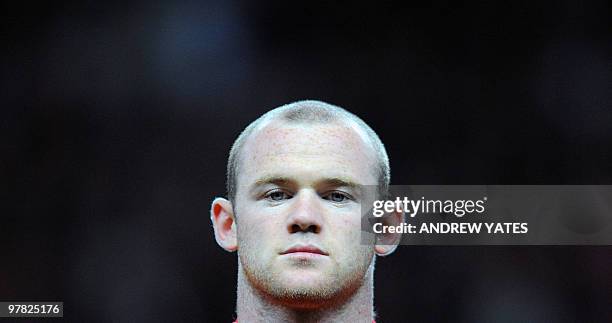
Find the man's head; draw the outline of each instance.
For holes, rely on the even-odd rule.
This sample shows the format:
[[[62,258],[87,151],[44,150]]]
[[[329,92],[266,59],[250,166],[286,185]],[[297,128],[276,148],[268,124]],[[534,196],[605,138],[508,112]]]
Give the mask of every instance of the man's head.
[[[228,200],[218,198],[213,203],[211,213],[217,241],[225,250],[238,250],[240,269],[252,287],[265,296],[289,306],[315,307],[348,297],[372,275],[374,254],[388,254],[395,248],[386,241],[380,244],[363,244],[361,238],[361,212],[362,186],[367,185],[378,186],[381,193],[386,191],[389,183],[389,166],[386,152],[377,135],[363,121],[341,108],[317,101],[300,101],[270,111],[248,126],[232,146],[228,166]]]
[[[327,124],[342,124],[351,126],[362,135],[366,137],[365,140],[375,152],[377,161],[376,170],[378,178],[379,195],[385,195],[388,189],[390,178],[390,170],[388,157],[385,148],[383,144],[375,132],[363,121],[353,114],[339,107],[319,101],[309,100],[304,100],[285,105],[270,111],[266,113],[246,127],[234,143],[230,151],[227,166],[227,191],[229,200],[233,202],[236,195],[238,174],[243,148],[247,140],[255,132],[271,122],[280,122],[288,124],[316,125]]]

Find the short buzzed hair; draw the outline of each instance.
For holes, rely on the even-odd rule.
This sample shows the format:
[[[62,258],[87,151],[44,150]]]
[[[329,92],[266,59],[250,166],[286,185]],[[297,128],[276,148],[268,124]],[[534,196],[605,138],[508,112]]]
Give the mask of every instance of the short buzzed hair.
[[[365,122],[355,115],[340,107],[316,100],[302,100],[279,107],[267,112],[247,126],[242,132],[233,144],[229,155],[227,167],[227,187],[228,199],[233,203],[236,198],[238,169],[244,144],[253,132],[270,120],[281,120],[289,123],[314,124],[329,123],[337,121],[344,122],[352,122],[365,132],[371,143],[375,151],[378,161],[378,194],[384,197],[387,193],[390,181],[390,169],[388,155],[382,142],[378,136]]]

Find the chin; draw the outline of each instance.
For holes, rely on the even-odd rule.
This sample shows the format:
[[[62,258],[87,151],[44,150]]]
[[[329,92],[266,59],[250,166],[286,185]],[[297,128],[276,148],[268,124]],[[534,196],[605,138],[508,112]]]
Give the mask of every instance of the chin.
[[[304,295],[304,297],[313,296],[321,296],[333,293],[331,289],[338,286],[334,284],[333,280],[325,277],[319,273],[314,274],[310,273],[286,273],[287,275],[279,276],[278,282],[280,286],[277,286],[279,290],[284,290],[286,294]]]
[[[310,309],[326,307],[335,304],[334,301],[340,293],[336,290],[332,290],[325,288],[315,288],[315,286],[286,286],[281,290],[276,290],[274,296],[277,301],[287,307],[298,309]]]
[[[320,273],[314,274],[302,273],[298,274],[294,273],[284,273],[290,275],[281,275],[273,284],[268,286],[267,293],[278,302],[285,306],[297,309],[309,309],[327,307],[335,304],[346,292],[347,288],[343,288],[342,284],[331,277],[326,277]]]

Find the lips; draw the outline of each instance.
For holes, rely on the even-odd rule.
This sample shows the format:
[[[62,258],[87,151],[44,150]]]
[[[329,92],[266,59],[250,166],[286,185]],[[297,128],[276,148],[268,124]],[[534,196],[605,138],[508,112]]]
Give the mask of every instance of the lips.
[[[328,253],[325,252],[319,248],[315,246],[309,245],[300,245],[298,246],[294,246],[282,252],[281,255],[284,255],[298,253],[307,253],[328,256]]]

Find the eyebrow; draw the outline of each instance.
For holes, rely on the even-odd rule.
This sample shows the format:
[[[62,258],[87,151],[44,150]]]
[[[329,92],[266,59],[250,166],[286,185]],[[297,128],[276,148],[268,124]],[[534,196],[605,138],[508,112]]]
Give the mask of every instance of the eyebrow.
[[[271,184],[282,186],[286,186],[295,185],[296,181],[288,177],[280,176],[267,176],[257,180],[252,186],[250,190],[251,192],[260,187],[264,185]],[[352,189],[357,189],[362,186],[349,179],[337,177],[333,177],[331,178],[326,178],[319,180],[315,182],[315,186],[319,186],[326,185],[324,186],[343,187],[348,187]]]
[[[317,182],[318,185],[323,184],[328,186],[341,187],[348,187],[352,189],[356,189],[360,187],[361,185],[354,182],[350,180],[341,178],[335,178],[328,178]]]
[[[280,186],[285,186],[289,185],[295,182],[287,177],[277,176],[268,176],[257,180],[251,187],[251,191],[261,186],[269,184],[274,184]]]

